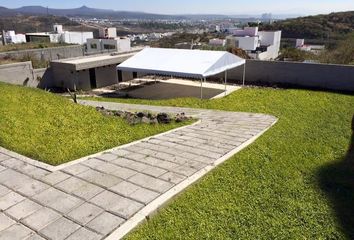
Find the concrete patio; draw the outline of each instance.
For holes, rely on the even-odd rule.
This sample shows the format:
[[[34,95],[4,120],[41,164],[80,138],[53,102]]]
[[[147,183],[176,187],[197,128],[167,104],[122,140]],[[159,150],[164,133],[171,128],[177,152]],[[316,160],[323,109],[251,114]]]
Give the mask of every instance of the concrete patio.
[[[88,101],[79,101],[83,105],[100,106],[113,110],[150,111],[156,112],[179,113],[183,112],[201,120],[195,124],[110,150],[57,167],[46,165],[0,148],[0,239],[96,239],[119,239],[127,233],[174,196],[217,166],[250,144],[278,121],[275,117],[263,114],[243,113],[196,109],[123,104]]]

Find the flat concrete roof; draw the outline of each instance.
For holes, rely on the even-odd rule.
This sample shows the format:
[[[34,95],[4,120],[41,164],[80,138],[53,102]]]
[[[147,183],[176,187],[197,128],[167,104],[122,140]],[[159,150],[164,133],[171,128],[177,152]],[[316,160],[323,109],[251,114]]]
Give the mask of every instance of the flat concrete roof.
[[[123,53],[115,55],[113,54],[98,55],[73,58],[59,60],[55,60],[50,63],[53,67],[61,65],[63,67],[78,71],[81,70],[98,67],[101,67],[109,65],[116,65],[122,62],[135,55],[138,52],[126,52],[128,53]]]

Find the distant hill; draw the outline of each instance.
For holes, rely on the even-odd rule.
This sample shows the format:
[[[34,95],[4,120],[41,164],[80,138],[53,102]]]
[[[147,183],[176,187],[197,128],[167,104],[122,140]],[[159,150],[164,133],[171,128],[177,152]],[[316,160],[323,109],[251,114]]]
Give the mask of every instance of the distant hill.
[[[74,22],[69,19],[65,17],[59,16],[31,16],[15,15],[5,16],[2,14],[0,14],[0,29],[9,30],[14,30],[19,33],[34,32],[53,31],[53,24],[60,24],[64,25],[66,30],[87,30],[82,28],[82,26],[78,23]]]
[[[118,11],[107,9],[102,9],[92,8],[85,6],[79,8],[67,9],[60,9],[48,8],[41,6],[25,6],[19,8],[13,9],[9,9],[4,7],[0,7],[0,16],[4,16],[4,14],[14,14],[37,15],[51,15],[73,17],[92,17],[101,18],[124,19],[152,19],[150,20],[159,19],[187,19],[194,20],[207,19],[211,20],[216,19],[225,19],[229,18],[240,19],[249,19],[250,21],[260,19],[261,15],[233,15],[211,14],[187,14],[173,15],[155,14],[142,12],[124,11]],[[283,19],[296,16],[297,15],[274,15],[274,19]]]
[[[320,39],[341,39],[346,35],[354,30],[354,11],[350,11],[348,12],[343,12],[333,13],[326,15],[320,15],[304,17],[297,18],[280,21],[274,23],[261,26],[261,29],[266,30],[273,30],[282,29],[282,36],[285,38],[297,38]]]
[[[168,19],[175,18],[173,19],[179,18],[184,19],[184,16],[177,16],[157,14],[153,14],[141,12],[118,11],[112,10],[101,9],[91,8],[84,6],[79,8],[67,9],[59,9],[47,8],[40,6],[24,6],[24,7],[13,9],[9,9],[4,7],[0,7],[0,15],[8,14],[10,13],[14,14],[31,15],[46,15],[65,16],[70,17],[74,16],[79,17],[90,17],[103,18],[126,19]]]

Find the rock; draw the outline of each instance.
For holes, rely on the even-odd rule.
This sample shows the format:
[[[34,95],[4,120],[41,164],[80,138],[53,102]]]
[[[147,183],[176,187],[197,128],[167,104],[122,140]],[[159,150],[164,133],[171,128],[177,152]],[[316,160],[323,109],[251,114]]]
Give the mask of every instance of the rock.
[[[135,115],[137,115],[137,117],[141,118],[145,117],[145,113],[141,112],[139,112]]]
[[[150,120],[150,124],[159,124],[158,120],[156,119],[158,118],[153,117],[155,118],[151,118]]]
[[[158,123],[160,123],[167,124],[171,122],[171,118],[167,115],[169,114],[163,113],[159,113],[156,118],[157,118]]]
[[[150,119],[146,117],[142,117],[141,119],[141,123],[148,124],[152,121]]]

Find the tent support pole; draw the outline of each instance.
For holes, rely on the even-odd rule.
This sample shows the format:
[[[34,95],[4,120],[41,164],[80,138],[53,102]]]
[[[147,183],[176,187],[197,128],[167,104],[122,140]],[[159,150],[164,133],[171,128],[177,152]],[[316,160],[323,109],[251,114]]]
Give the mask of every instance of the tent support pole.
[[[203,99],[203,78],[201,78],[201,87],[200,91],[201,95],[201,99]]]
[[[225,72],[225,80],[224,78],[225,82],[225,97],[227,94],[227,69]]]
[[[245,86],[245,82],[246,72],[246,63],[245,61],[243,68],[243,86]]]

